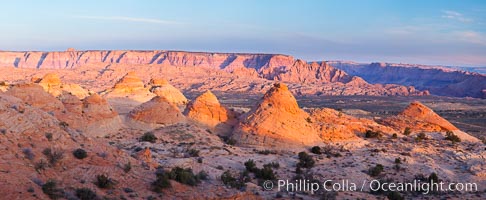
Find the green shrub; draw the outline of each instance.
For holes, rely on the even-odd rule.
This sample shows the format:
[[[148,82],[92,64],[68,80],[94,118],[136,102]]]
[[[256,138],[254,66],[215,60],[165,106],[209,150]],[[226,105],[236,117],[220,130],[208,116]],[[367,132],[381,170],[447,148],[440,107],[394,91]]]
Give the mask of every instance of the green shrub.
[[[132,167],[130,160],[129,162],[124,165],[123,168],[124,172],[127,173],[131,171]]]
[[[57,199],[62,197],[63,195],[63,190],[58,188],[57,187],[57,182],[53,180],[49,180],[44,184],[42,185],[42,189],[43,193],[44,193],[52,199]]]
[[[188,168],[184,169],[180,167],[174,167],[169,174],[169,178],[178,182],[184,184],[188,185],[193,186],[197,185],[200,181],[199,177],[195,175],[194,174],[191,168]]]
[[[257,170],[256,165],[254,161],[255,160],[250,159],[244,163],[245,166],[247,171],[251,172],[255,172]]]
[[[322,154],[325,154],[327,158],[336,157],[340,157],[342,156],[340,152],[339,152],[334,148],[330,145],[328,145],[321,148],[321,149]]]
[[[64,129],[65,129],[70,126],[69,125],[67,122],[61,121],[60,123],[59,121],[59,126]]]
[[[392,191],[387,194],[387,198],[390,200],[402,200],[406,199],[398,192],[396,191]]]
[[[382,136],[381,132],[377,131],[367,130],[365,133],[365,138],[381,138]]]
[[[410,127],[406,127],[404,130],[403,135],[406,135],[407,136],[411,134],[411,128]]]
[[[75,190],[76,197],[77,197],[81,200],[93,200],[98,199],[98,195],[95,192],[88,188],[79,188]]]
[[[302,174],[303,172],[301,167],[299,166],[297,166],[295,172],[297,174]]]
[[[73,151],[74,158],[75,156],[78,159],[83,159],[87,157],[87,152],[83,149],[79,148]]]
[[[277,169],[281,166],[280,165],[278,162],[272,162],[270,163],[264,164],[263,167],[268,167],[272,168]]]
[[[276,154],[276,152],[271,150],[261,150],[257,151],[258,154],[267,155],[272,154]]]
[[[298,154],[299,160],[299,162],[297,164],[298,167],[308,168],[312,168],[315,164],[315,162],[313,158],[305,152],[301,152]]]
[[[156,174],[156,179],[153,183],[152,181],[152,189],[154,192],[161,193],[163,189],[170,188],[171,186],[170,180],[169,177],[169,173],[168,173],[161,169],[157,169]]]
[[[307,117],[306,120],[306,122],[311,123],[312,123],[312,119],[309,117]]]
[[[310,153],[318,154],[322,154],[321,149],[321,147],[317,146],[313,146],[315,147],[312,147],[310,151],[312,152]]]
[[[424,132],[420,132],[419,135],[418,133],[415,139],[415,141],[420,142],[424,140],[427,140],[428,139],[425,133]]]
[[[446,134],[445,140],[448,140],[453,142],[451,143],[461,142],[461,139],[451,131],[447,131]]]
[[[209,176],[207,172],[204,171],[200,171],[196,176],[198,180],[208,180]]]
[[[188,156],[195,157],[199,157],[199,150],[193,149],[189,149],[187,153],[190,155]]]
[[[115,183],[113,180],[106,175],[102,174],[104,175],[98,175],[96,176],[96,180],[95,185],[96,185],[100,188],[104,189],[108,189],[113,187]]]
[[[233,145],[232,146],[236,145],[237,141],[235,139],[231,138],[228,139],[224,142],[229,145]]]
[[[231,172],[228,170],[221,175],[221,181],[226,185],[232,188],[234,188],[239,189],[244,187],[245,185],[245,183],[239,179],[236,178],[232,176]]]
[[[48,167],[48,163],[43,159],[42,158],[39,162],[35,163],[34,167],[36,171],[40,173],[40,171],[44,170]]]
[[[259,179],[268,180],[276,180],[276,176],[272,168],[268,166],[266,167],[261,168],[263,169],[257,169],[255,172],[255,177]]]
[[[53,150],[50,148],[45,148],[42,153],[46,156],[48,160],[51,165],[54,165],[64,157],[64,152],[61,150]]]
[[[368,174],[373,177],[379,176],[382,173],[384,169],[383,165],[379,164],[376,165],[376,166],[369,169]]]
[[[436,173],[431,173],[428,178],[428,181],[431,182],[433,181],[435,183],[439,183],[439,179]]]
[[[145,133],[141,136],[140,141],[148,142],[153,143],[155,143],[157,139],[157,138],[154,134],[153,132],[147,132]]]
[[[53,138],[53,134],[48,132],[49,133],[45,133],[45,136],[48,141],[52,141]]]

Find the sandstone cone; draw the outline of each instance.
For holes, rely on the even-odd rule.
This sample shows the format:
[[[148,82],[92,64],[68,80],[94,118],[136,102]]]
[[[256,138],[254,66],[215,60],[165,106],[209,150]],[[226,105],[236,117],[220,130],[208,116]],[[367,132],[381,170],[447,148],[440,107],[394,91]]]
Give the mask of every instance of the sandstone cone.
[[[240,144],[251,145],[272,146],[277,147],[282,144],[311,145],[317,144],[321,141],[316,130],[311,123],[309,114],[299,108],[296,100],[285,85],[281,83],[277,83],[265,94],[260,103],[242,118],[241,122],[235,131],[233,136]]]
[[[144,102],[146,102],[153,98],[156,95],[149,91],[150,88],[145,87],[145,86],[141,79],[133,72],[129,72],[119,80],[113,87],[102,92],[101,95],[109,101],[113,105],[122,105],[114,107],[118,113],[127,113],[137,106]]]
[[[216,96],[209,90],[199,96],[193,101],[190,102],[185,111],[184,114],[190,118],[198,122],[206,125],[210,127],[215,127],[220,124],[223,123],[231,124],[235,124],[236,121],[234,112],[228,109],[221,105]]]
[[[91,116],[93,118],[110,118],[114,117],[118,115],[110,106],[106,100],[96,93],[86,98],[83,101],[83,112],[87,115]]]
[[[61,84],[61,80],[59,76],[57,74],[53,73],[48,73],[44,75],[44,76],[40,81],[39,79],[39,84],[44,85],[59,85]]]
[[[448,121],[437,114],[431,109],[417,101],[412,103],[400,113],[396,116],[393,116],[386,119],[382,120],[382,123],[402,131],[408,126],[412,132],[417,132],[421,131],[430,132],[439,132],[452,131],[459,137],[463,140],[475,142],[479,141],[477,138],[473,137],[468,134],[461,131]]]
[[[168,101],[177,105],[183,105],[187,104],[188,101],[186,97],[176,88],[171,85],[170,85],[168,81],[164,79],[153,79],[148,83],[152,86],[150,90],[150,91],[158,96],[165,97]]]
[[[389,121],[392,126],[404,128],[405,127],[409,127],[413,130],[420,131],[449,131],[458,130],[456,127],[446,120],[438,115],[432,110],[419,102],[412,102],[411,104],[395,117],[391,117]]]
[[[169,125],[170,124],[174,124],[183,121],[184,117],[177,106],[171,103],[164,97],[157,96],[145,103],[144,103],[137,107],[128,114],[133,119],[143,122],[148,123]]]
[[[62,96],[62,101],[67,111],[56,115],[57,118],[68,123],[70,127],[84,132],[85,135],[90,136],[103,136],[119,129],[121,122],[117,112],[115,112],[104,98],[95,93],[92,95],[81,100],[76,97],[77,96],[67,94]]]
[[[128,72],[125,76],[120,79],[114,86],[114,90],[121,92],[130,93],[138,90],[142,90],[144,89],[144,85],[141,79],[137,76],[135,72]]]

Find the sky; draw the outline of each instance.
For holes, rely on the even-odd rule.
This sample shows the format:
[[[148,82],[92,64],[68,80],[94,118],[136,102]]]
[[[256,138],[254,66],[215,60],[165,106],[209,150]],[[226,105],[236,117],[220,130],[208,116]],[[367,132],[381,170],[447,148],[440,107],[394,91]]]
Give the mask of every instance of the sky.
[[[334,60],[347,60],[361,62],[383,62],[469,66],[486,66],[486,1],[478,0],[301,0],[179,0],[175,1],[155,0],[93,0],[71,1],[50,0],[38,1],[16,0],[2,2],[0,9],[0,50],[19,51],[33,50],[46,51],[63,51],[70,47],[80,50],[123,49],[152,50],[156,49],[171,50],[222,52],[273,53],[287,54],[309,61]]]

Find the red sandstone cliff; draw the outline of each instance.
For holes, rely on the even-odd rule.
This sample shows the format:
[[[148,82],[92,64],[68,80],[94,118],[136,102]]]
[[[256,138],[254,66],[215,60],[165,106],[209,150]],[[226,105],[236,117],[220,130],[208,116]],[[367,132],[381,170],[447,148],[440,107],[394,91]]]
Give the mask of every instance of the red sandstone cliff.
[[[319,64],[315,62],[311,63],[297,59],[287,55],[273,54],[218,53],[171,51],[158,50],[150,51],[125,51],[121,50],[107,51],[77,51],[72,50],[63,52],[0,52],[0,67],[30,68],[47,69],[72,69],[88,65],[103,68],[110,64],[141,65],[152,65],[186,67],[198,67],[213,70],[221,70],[238,76],[238,77],[261,78],[292,83],[318,84],[329,83],[336,83],[347,84],[346,88],[355,88],[348,91],[343,91],[340,93],[352,95],[356,93],[362,95],[369,94],[371,95],[376,93],[390,95],[427,95],[427,92],[418,91],[414,88],[410,86],[406,87],[397,85],[373,85],[369,84],[364,80],[354,76],[349,75],[342,70],[333,67],[323,62]],[[360,88],[366,88],[367,92],[357,92]]]

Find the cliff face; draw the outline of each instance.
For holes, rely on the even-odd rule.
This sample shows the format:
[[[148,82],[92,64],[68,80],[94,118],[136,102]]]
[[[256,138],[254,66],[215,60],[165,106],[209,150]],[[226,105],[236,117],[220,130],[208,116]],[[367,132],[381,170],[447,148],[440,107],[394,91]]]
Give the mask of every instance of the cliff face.
[[[343,71],[334,68],[326,64],[319,64],[315,63],[309,64],[301,60],[295,60],[293,57],[285,55],[263,54],[212,53],[169,51],[66,51],[64,52],[0,52],[0,66],[7,66],[19,68],[67,69],[89,64],[96,64],[100,63],[109,64],[115,63],[122,64],[157,64],[186,67],[191,66],[203,67],[223,70],[232,73],[241,73],[244,75],[257,76],[272,80],[307,83],[330,82],[337,82],[348,83],[352,78]]]
[[[346,62],[328,62],[333,66],[347,72],[348,74],[361,77],[371,83],[389,84],[387,83],[413,86],[420,90],[428,90],[435,95],[461,97],[467,97],[486,98],[486,75],[482,74],[449,69],[444,67],[402,64],[376,63],[366,64],[362,64]]]
[[[358,77],[349,75],[344,71],[333,67],[324,62],[318,63],[308,63],[302,60],[295,59],[291,56],[276,54],[217,53],[191,52],[158,50],[150,51],[134,51],[130,50],[126,51],[121,50],[105,51],[78,51],[71,50],[63,52],[0,52],[0,67],[30,68],[39,69],[75,69],[87,65],[94,67],[104,68],[110,65],[152,65],[182,67],[197,67],[203,69],[207,69],[226,72],[241,77],[245,77],[254,80],[263,78],[263,79],[311,85],[320,85],[328,83],[333,83],[346,84],[343,90],[332,87],[332,93],[341,93],[345,95],[371,95],[375,94],[382,95],[427,95],[427,92],[417,91],[412,87],[408,87],[396,85],[373,85]]]

